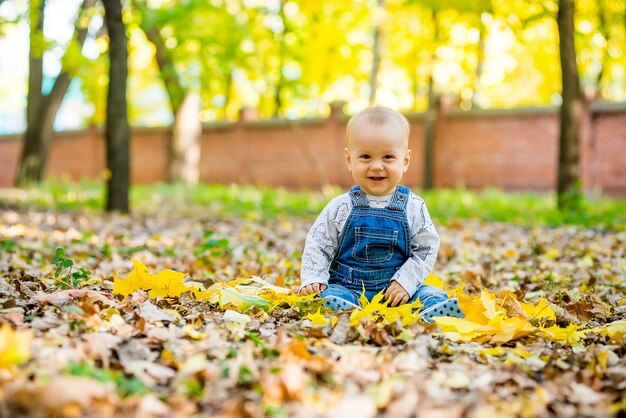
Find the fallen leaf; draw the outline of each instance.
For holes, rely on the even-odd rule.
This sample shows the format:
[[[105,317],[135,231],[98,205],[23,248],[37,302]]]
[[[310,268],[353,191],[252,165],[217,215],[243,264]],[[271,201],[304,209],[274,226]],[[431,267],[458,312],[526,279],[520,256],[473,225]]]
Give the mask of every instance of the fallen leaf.
[[[4,323],[0,328],[0,369],[13,369],[13,367],[25,362],[31,357],[30,348],[30,344],[34,334],[28,330],[15,330],[10,326]]]

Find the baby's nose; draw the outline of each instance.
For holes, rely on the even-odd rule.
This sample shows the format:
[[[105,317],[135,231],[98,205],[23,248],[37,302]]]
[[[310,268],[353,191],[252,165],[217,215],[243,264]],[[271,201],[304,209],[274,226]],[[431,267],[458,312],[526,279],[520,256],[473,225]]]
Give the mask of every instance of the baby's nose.
[[[376,170],[382,170],[384,166],[383,165],[382,161],[378,160],[373,160],[375,161],[372,161],[371,169]]]

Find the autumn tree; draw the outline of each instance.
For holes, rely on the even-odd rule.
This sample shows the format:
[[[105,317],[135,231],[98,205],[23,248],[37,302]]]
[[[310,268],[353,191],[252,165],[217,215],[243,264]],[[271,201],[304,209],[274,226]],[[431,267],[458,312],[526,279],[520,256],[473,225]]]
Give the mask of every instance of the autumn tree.
[[[428,106],[425,116],[423,157],[423,176],[422,187],[426,190],[433,188],[435,180],[434,175],[435,150],[434,146],[436,135],[436,130],[437,122],[440,116],[440,96],[436,90],[434,78],[434,71],[436,60],[436,49],[439,39],[439,25],[437,12],[434,8],[431,15],[432,29],[432,42],[430,62],[430,70],[428,74],[427,88],[428,96]]]
[[[198,92],[189,86],[185,85],[178,70],[170,48],[166,46],[167,39],[163,36],[160,30],[166,22],[163,11],[152,10],[148,8],[144,1],[135,0],[133,4],[141,16],[140,25],[149,41],[154,45],[156,61],[169,99],[170,107],[174,117],[168,140],[169,148],[167,170],[167,179],[171,182],[180,182],[190,185],[196,184],[199,179],[200,147],[200,138],[202,131],[200,116],[200,98]],[[185,19],[189,16],[194,14],[194,3],[181,4],[176,11],[168,10],[167,15]],[[174,19],[168,17],[169,22]]]
[[[107,99],[105,131],[106,141],[106,164],[108,172],[106,207],[106,211],[120,211],[125,213],[129,211],[130,156],[130,131],[127,114],[127,107],[126,94],[127,90],[128,58],[126,29],[122,17],[122,7],[121,0],[103,0],[105,11],[105,24],[108,32],[109,42],[108,50],[110,59],[109,80]]]
[[[62,68],[55,80],[49,94],[43,94],[43,54],[47,44],[43,32],[43,27],[45,12],[45,0],[32,0],[29,4],[30,43],[28,85],[26,117],[27,125],[23,140],[23,145],[15,179],[16,186],[23,186],[29,183],[42,181],[44,175],[53,131],[53,124],[63,99],[72,79],[72,72],[79,63],[82,46],[86,38],[89,19],[87,11],[94,6],[96,0],[83,0],[76,17],[74,37],[66,48],[65,55],[61,58]]]
[[[582,29],[577,34],[577,62],[581,77],[581,84],[589,95],[595,99],[604,100],[620,100],[613,87],[618,85],[615,75],[624,73],[626,53],[626,0],[604,0],[595,2],[585,1],[577,3],[576,20]],[[622,98],[624,90],[622,87]]]
[[[562,102],[560,114],[558,174],[557,190],[558,194],[557,201],[560,210],[570,210],[577,209],[580,205],[580,132],[583,113],[583,100],[579,80],[574,42],[574,22],[575,0],[559,0],[559,8],[557,18],[562,78]]]

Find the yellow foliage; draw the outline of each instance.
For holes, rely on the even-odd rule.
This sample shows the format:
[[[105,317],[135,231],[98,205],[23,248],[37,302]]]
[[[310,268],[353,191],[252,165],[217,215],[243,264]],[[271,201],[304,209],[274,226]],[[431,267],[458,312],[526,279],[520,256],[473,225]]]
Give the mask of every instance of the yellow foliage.
[[[257,307],[267,311],[281,304],[285,303],[294,306],[300,302],[312,300],[315,295],[299,296],[289,289],[273,285],[260,277],[244,278],[239,278],[226,282],[215,283],[206,290],[201,289],[196,285],[186,284],[182,281],[187,274],[169,270],[160,271],[156,276],[149,273],[147,267],[138,260],[133,259],[134,267],[127,277],[121,278],[114,275],[114,282],[113,293],[126,296],[140,289],[147,291],[150,297],[179,297],[183,292],[192,291],[197,299],[219,304],[221,308],[243,311],[253,307]]]
[[[7,324],[3,324],[0,330],[0,369],[11,369],[15,366],[23,363],[30,358],[30,343],[33,336],[31,331],[15,331]]]
[[[542,328],[541,332],[546,339],[550,339],[556,341],[561,341],[571,345],[579,344],[578,343],[583,336],[589,331],[579,331],[577,324],[570,324],[567,328],[563,328],[556,326],[557,325],[547,328]]]
[[[376,322],[381,320],[386,324],[394,322],[401,318],[403,326],[409,325],[418,321],[418,317],[417,312],[422,303],[418,300],[410,304],[406,304],[395,307],[388,306],[387,302],[383,301],[384,295],[384,289],[372,298],[369,302],[363,292],[359,300],[362,309],[355,309],[350,316],[350,325],[355,326],[365,319]]]
[[[521,306],[526,315],[528,319],[545,319],[554,320],[556,319],[554,311],[548,306],[548,302],[545,298],[541,298],[536,306],[529,303],[521,303]]]
[[[201,299],[206,300],[212,303],[218,303],[222,309],[233,309],[239,311],[244,311],[252,307],[258,307],[266,310],[270,308],[270,303],[261,297],[239,291],[235,287],[231,287],[225,283],[216,283],[204,292],[197,296]]]
[[[480,295],[471,298],[461,288],[450,290],[450,294],[458,299],[460,307],[466,318],[440,317],[432,318],[448,338],[458,341],[488,342],[494,344],[502,344],[528,336],[536,336],[571,345],[578,344],[587,332],[598,332],[616,341],[621,341],[626,333],[626,321],[618,321],[599,328],[582,330],[574,323],[563,329],[555,325],[548,327],[543,326],[545,320],[554,321],[556,317],[547,300],[542,298],[535,304],[518,301],[514,293],[507,291],[495,294],[483,289]],[[242,312],[254,307],[268,312],[280,305],[299,306],[301,302],[310,303],[315,295],[300,296],[289,289],[274,285],[259,277],[233,279],[229,282],[217,283],[205,290],[185,284],[183,280],[186,274],[169,270],[160,271],[156,276],[149,273],[145,265],[134,259],[134,268],[123,280],[114,275],[113,293],[126,296],[139,289],[146,290],[150,297],[179,297],[184,291],[192,291],[197,299],[219,304],[222,309],[230,309]],[[364,320],[389,324],[400,320],[403,327],[419,321],[418,312],[422,304],[418,301],[391,308],[384,300],[383,290],[368,301],[363,292],[360,298],[361,309],[355,309],[350,316],[350,326],[356,326]],[[3,339],[4,358],[0,357],[0,368],[5,364],[15,364],[21,352],[18,344],[11,344],[9,349]],[[307,317],[316,326],[326,326],[331,320],[323,315],[319,306],[309,304]],[[432,275],[426,280],[429,284],[441,287],[443,283],[440,277]],[[191,338],[204,338],[203,334],[189,328],[184,331]],[[12,330],[3,328],[4,339]],[[28,340],[27,334],[13,339]]]
[[[146,266],[138,260],[133,259],[134,267],[125,279],[121,279],[114,275],[114,282],[113,293],[126,296],[137,290],[144,290],[148,291],[149,296],[153,298],[160,297],[179,297],[182,293],[193,289],[186,286],[182,281],[187,274],[169,270],[164,270],[159,272],[157,276],[150,274]]]
[[[441,328],[445,335],[454,340],[461,341],[489,342],[495,344],[501,344],[527,336],[535,335],[555,341],[560,341],[567,344],[577,344],[580,340],[589,330],[582,331],[574,324],[564,328],[553,326],[546,328],[540,325],[536,326],[530,321],[536,319],[555,319],[555,313],[549,308],[547,300],[541,298],[536,305],[517,301],[511,292],[502,292],[499,296],[484,289],[479,296],[473,298],[463,293],[457,291],[455,296],[459,299],[459,305],[465,314],[465,318],[438,317],[433,319],[437,325]],[[505,306],[509,307],[508,311]]]
[[[424,281],[424,284],[434,286],[438,288],[443,289],[444,287],[441,277],[430,273]]]
[[[315,326],[324,326],[330,323],[330,319],[325,317],[321,312],[320,313],[321,308],[315,313],[310,313],[308,314],[303,318],[311,320],[312,324]]]

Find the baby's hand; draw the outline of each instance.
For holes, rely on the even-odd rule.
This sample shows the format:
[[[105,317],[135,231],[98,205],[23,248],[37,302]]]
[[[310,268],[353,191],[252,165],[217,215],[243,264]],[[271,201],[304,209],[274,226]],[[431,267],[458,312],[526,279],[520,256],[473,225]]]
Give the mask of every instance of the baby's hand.
[[[394,280],[390,284],[385,293],[385,298],[389,303],[390,306],[394,307],[399,306],[408,302],[410,298],[408,293],[398,282]]]
[[[318,294],[323,291],[327,288],[327,284],[317,283],[312,283],[301,288],[298,293],[304,296],[312,294]]]

